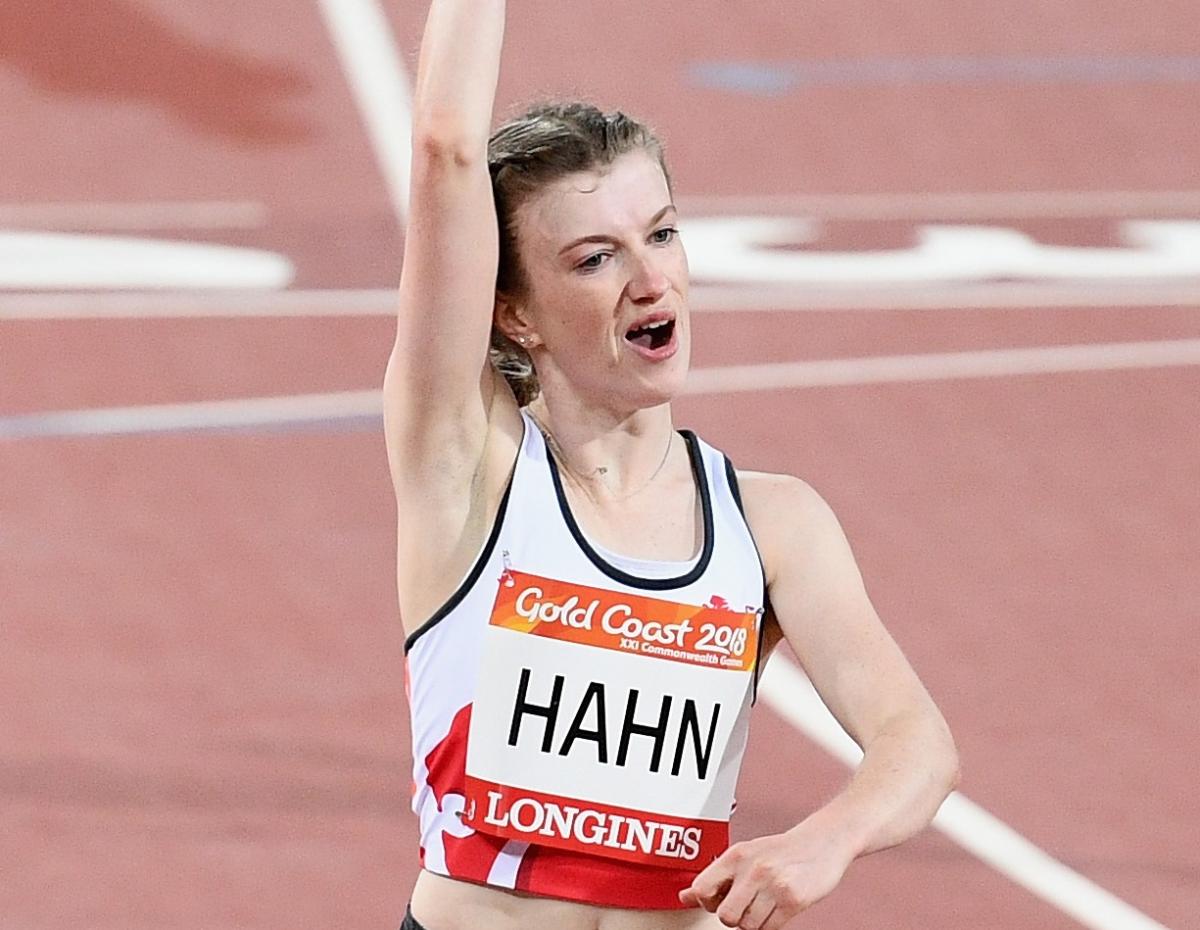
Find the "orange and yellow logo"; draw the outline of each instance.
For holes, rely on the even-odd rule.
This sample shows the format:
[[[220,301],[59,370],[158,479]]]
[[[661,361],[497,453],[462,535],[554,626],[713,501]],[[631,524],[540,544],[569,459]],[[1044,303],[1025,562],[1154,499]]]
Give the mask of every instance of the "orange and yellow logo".
[[[753,671],[757,657],[757,625],[759,610],[751,608],[741,612],[729,608],[722,599],[715,597],[703,607],[573,584],[510,570],[503,575],[490,622],[494,627],[601,648],[630,652],[666,660],[742,672]]]

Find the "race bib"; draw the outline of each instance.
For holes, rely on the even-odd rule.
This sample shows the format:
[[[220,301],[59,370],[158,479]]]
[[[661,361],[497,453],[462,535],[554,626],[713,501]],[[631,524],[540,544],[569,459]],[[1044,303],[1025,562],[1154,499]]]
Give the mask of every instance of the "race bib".
[[[465,823],[477,830],[500,837],[647,864],[701,870],[728,846],[728,825],[737,773],[745,743],[750,687],[757,657],[758,609],[751,605],[739,611],[715,597],[705,607],[584,586],[508,570],[502,580],[487,630],[468,738]]]

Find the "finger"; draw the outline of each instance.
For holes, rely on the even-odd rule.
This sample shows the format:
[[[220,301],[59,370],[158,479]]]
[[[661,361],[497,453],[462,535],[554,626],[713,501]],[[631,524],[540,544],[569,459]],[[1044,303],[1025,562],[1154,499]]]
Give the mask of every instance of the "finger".
[[[767,919],[758,930],[782,930],[792,917],[796,916],[795,913],[790,913],[782,907],[776,906]]]
[[[694,890],[690,886],[679,891],[678,896],[681,903],[687,907],[695,907],[700,905],[699,899]]]
[[[742,918],[740,926],[743,930],[766,930],[768,922],[776,911],[776,905],[772,896],[764,891],[759,893],[746,910]]]
[[[727,877],[718,885],[708,884],[701,886],[694,882],[691,891],[696,898],[700,906],[711,913],[715,913],[729,892],[733,882],[732,877]]]
[[[687,889],[700,905],[710,912],[714,912],[728,891],[733,880],[731,864],[722,856],[695,877],[689,889]]]
[[[715,912],[719,920],[727,927],[743,927],[743,918],[747,909],[756,898],[758,891],[757,887],[743,877],[740,881],[735,881]]]
[[[701,905],[710,912],[715,912],[731,886],[735,874],[744,854],[744,850],[740,848],[740,844],[736,844],[728,849],[693,879],[691,889]]]

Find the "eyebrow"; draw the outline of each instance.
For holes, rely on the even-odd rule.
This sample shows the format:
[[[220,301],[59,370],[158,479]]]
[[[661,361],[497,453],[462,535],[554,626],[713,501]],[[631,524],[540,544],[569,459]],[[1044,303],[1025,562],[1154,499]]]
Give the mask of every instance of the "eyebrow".
[[[592,242],[609,242],[613,240],[612,236],[601,234],[593,234],[576,239],[560,249],[559,256],[582,244]],[[674,203],[668,203],[653,216],[646,226],[652,226],[656,224],[672,211],[678,212]]]

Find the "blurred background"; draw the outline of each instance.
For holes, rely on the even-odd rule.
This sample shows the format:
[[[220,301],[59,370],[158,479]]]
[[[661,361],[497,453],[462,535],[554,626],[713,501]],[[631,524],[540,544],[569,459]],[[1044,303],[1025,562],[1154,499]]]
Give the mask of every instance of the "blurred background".
[[[840,888],[797,927],[1199,928],[1200,814],[1195,794],[1200,696],[1200,11],[1189,1],[839,3],[521,1],[512,3],[498,118],[536,97],[580,95],[649,120],[667,141],[693,274],[694,375],[676,416],[747,467],[795,473],[815,484],[841,516],[880,612],[951,722],[964,762],[962,790],[918,840],[856,862]],[[408,88],[427,4],[421,0],[2,0],[0,27],[0,923],[5,930],[397,927],[417,867],[401,642],[394,591],[394,511],[381,436],[378,389],[389,346],[406,211]],[[844,785],[850,760],[787,655],[770,668],[739,793],[738,835],[785,830]]]

